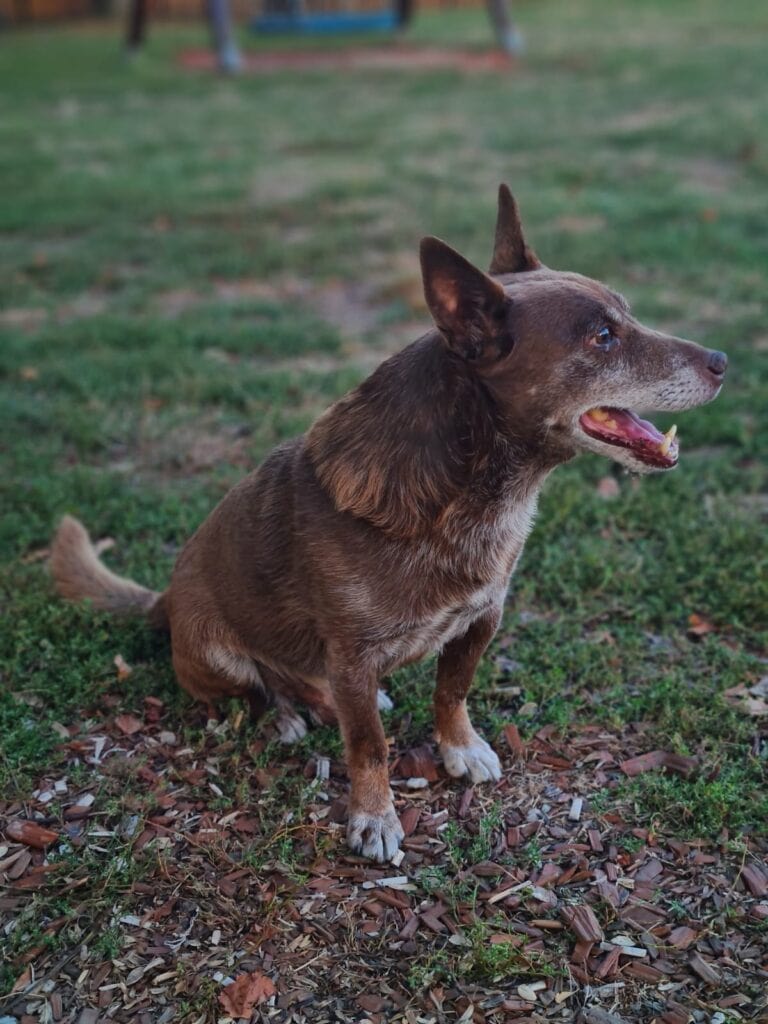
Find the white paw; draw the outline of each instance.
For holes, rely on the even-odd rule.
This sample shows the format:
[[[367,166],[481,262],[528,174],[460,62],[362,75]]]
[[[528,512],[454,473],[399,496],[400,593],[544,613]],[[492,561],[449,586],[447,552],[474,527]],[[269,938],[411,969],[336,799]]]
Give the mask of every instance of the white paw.
[[[352,851],[379,862],[389,861],[394,855],[405,835],[394,808],[392,806],[381,816],[358,812],[350,813],[347,829],[347,843]]]
[[[443,759],[445,768],[449,775],[457,778],[469,773],[472,782],[497,781],[501,778],[501,765],[499,759],[488,743],[476,734],[467,746],[457,746],[446,744],[440,744],[440,749]]]
[[[307,726],[303,718],[291,710],[281,710],[277,719],[276,725],[279,735],[280,742],[284,744],[291,744],[299,741],[305,737],[307,733]]]
[[[381,689],[378,689],[377,694],[377,706],[380,711],[390,711],[394,708],[394,704],[390,697]]]

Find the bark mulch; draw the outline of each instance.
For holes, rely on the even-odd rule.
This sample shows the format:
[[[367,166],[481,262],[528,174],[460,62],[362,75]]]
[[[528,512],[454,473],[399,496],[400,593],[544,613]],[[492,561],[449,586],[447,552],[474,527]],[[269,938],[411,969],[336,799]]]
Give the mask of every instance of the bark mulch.
[[[506,72],[516,67],[516,60],[501,50],[491,50],[429,47],[394,43],[385,45],[347,46],[339,49],[307,50],[251,51],[243,54],[241,71],[247,74],[262,74],[283,71],[342,71],[355,70],[400,71],[431,71],[439,69],[454,69],[463,72]],[[215,73],[217,69],[216,54],[207,50],[185,50],[178,55],[178,62],[186,71]]]
[[[468,787],[446,777],[431,745],[393,752],[393,787],[406,838],[395,864],[373,865],[348,854],[344,844],[345,780],[343,764],[318,755],[265,757],[265,740],[242,743],[241,717],[209,727],[202,746],[185,747],[164,723],[164,705],[149,697],[142,717],[113,713],[61,731],[60,775],[44,779],[25,802],[0,802],[0,880],[0,935],[16,980],[0,1011],[19,1021],[168,1023],[172,1021],[409,1022],[581,1021],[585,1024],[765,1020],[768,973],[768,840],[706,836],[688,843],[631,824],[631,810],[611,799],[611,787],[643,771],[697,772],[696,760],[650,748],[640,723],[617,735],[594,725],[571,730],[565,740],[548,726],[524,744],[514,724],[505,726],[496,745],[504,760],[504,777],[496,786]],[[235,754],[243,804],[222,799]],[[16,940],[33,914],[36,931],[25,947]]]

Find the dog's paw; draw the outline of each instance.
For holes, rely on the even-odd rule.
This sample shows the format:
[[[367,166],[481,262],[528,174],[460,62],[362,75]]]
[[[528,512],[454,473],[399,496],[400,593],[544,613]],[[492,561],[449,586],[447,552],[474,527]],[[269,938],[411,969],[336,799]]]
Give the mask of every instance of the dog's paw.
[[[498,781],[501,777],[501,765],[499,759],[487,742],[475,734],[469,744],[465,746],[458,746],[447,744],[440,744],[440,749],[443,759],[445,768],[449,775],[458,778],[468,773],[473,783],[488,781]]]
[[[295,711],[285,709],[280,711],[276,723],[280,742],[284,744],[292,744],[298,742],[306,736],[307,732],[307,727],[306,723],[302,717],[298,715]]]
[[[394,709],[394,704],[390,697],[382,689],[378,689],[377,694],[377,706],[380,711],[390,711]]]
[[[394,808],[390,807],[383,815],[374,815],[362,812],[351,812],[347,828],[347,842],[352,852],[365,856],[380,863],[391,860],[405,835]]]

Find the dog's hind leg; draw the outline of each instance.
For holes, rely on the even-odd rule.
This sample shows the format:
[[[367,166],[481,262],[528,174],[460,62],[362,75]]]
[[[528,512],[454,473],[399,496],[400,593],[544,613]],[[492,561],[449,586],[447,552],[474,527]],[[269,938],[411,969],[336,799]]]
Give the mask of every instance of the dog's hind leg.
[[[277,712],[275,724],[280,742],[287,745],[298,742],[307,735],[307,726],[306,722],[296,709],[294,702],[295,695],[291,686],[287,684],[284,676],[260,662],[256,662],[259,674],[264,686],[272,699]]]
[[[298,742],[307,735],[307,725],[304,719],[295,709],[290,701],[285,697],[278,694],[275,698],[277,712],[276,727],[278,731],[280,742],[287,745]]]
[[[259,717],[268,705],[269,697],[257,665],[252,659],[237,653],[219,643],[192,646],[183,644],[172,633],[173,663],[178,682],[192,697],[213,707],[223,698],[238,697],[248,701],[253,715]]]
[[[383,689],[379,688],[377,692],[377,706],[380,711],[391,711],[394,707],[394,702]]]
[[[273,672],[250,657],[239,653],[222,644],[216,643],[205,647],[203,660],[191,657],[188,653],[174,650],[174,666],[179,682],[191,695],[212,705],[219,699],[225,697],[239,697],[247,700],[253,719],[258,720],[269,706],[274,704],[277,711],[276,726],[281,743],[289,744],[300,741],[307,733],[307,724],[296,711],[289,697],[280,690],[279,679]]]
[[[448,643],[438,659],[437,678],[434,700],[436,734],[446,770],[451,776],[460,777],[468,773],[473,783],[501,779],[501,767],[498,757],[486,741],[479,736],[472,725],[466,706],[466,698],[478,663],[497,628],[501,612],[500,608],[494,608],[472,623],[466,633]]]
[[[281,741],[285,743],[295,742],[303,738],[307,730],[306,724],[296,709],[296,705],[306,707],[311,721],[318,725],[326,725],[337,724],[338,719],[329,684],[325,678],[302,679],[291,674],[289,670],[278,672],[259,663],[260,671],[266,686],[274,696],[278,713],[277,726]]]

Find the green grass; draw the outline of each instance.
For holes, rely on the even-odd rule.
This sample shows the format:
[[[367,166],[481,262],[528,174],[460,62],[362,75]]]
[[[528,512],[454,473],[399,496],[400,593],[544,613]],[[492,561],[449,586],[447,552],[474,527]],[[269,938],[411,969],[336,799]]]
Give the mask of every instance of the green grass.
[[[546,263],[604,278],[629,296],[640,318],[730,352],[732,369],[718,403],[680,416],[683,460],[675,474],[635,482],[621,476],[619,497],[607,502],[595,487],[610,465],[586,456],[554,474],[542,497],[539,520],[513,583],[509,614],[492,652],[514,660],[519,700],[498,695],[503,669],[486,659],[473,695],[477,719],[492,733],[524,703],[535,705],[523,727],[600,721],[617,730],[639,720],[650,724],[647,743],[701,756],[704,772],[689,782],[651,774],[615,793],[637,820],[687,835],[763,827],[768,819],[764,761],[751,750],[759,723],[729,706],[722,692],[765,675],[768,605],[765,538],[768,345],[762,301],[768,265],[768,109],[763,101],[765,14],[750,0],[636,4],[583,0],[571,5],[519,4],[529,54],[520,69],[507,75],[408,71],[294,72],[224,81],[179,71],[173,57],[185,45],[203,45],[202,30],[157,28],[139,63],[123,65],[111,27],[23,32],[0,52],[0,406],[1,485],[0,792],[22,799],[61,755],[56,724],[75,725],[104,710],[105,694],[119,697],[116,709],[135,710],[148,693],[164,698],[176,730],[195,729],[196,712],[175,687],[163,638],[55,600],[41,562],[32,559],[64,511],[79,515],[97,536],[114,536],[113,567],[161,588],[179,547],[221,495],[277,442],[294,434],[364,374],[363,357],[426,316],[411,306],[420,235],[438,233],[478,262],[490,255],[496,184],[509,180],[520,199],[529,237]],[[400,715],[410,714],[400,739],[427,739],[430,664],[398,672],[392,686]],[[481,11],[418,18],[415,40],[484,44],[488,30]],[[345,301],[361,289],[371,316],[361,332],[321,301],[341,285]],[[456,837],[457,857],[480,857],[490,837]],[[336,735],[324,729],[305,741],[307,749],[339,754]],[[712,622],[715,630],[698,643],[685,635],[692,612]],[[136,668],[128,686],[113,679],[117,652]],[[274,796],[301,803],[301,789]]]

